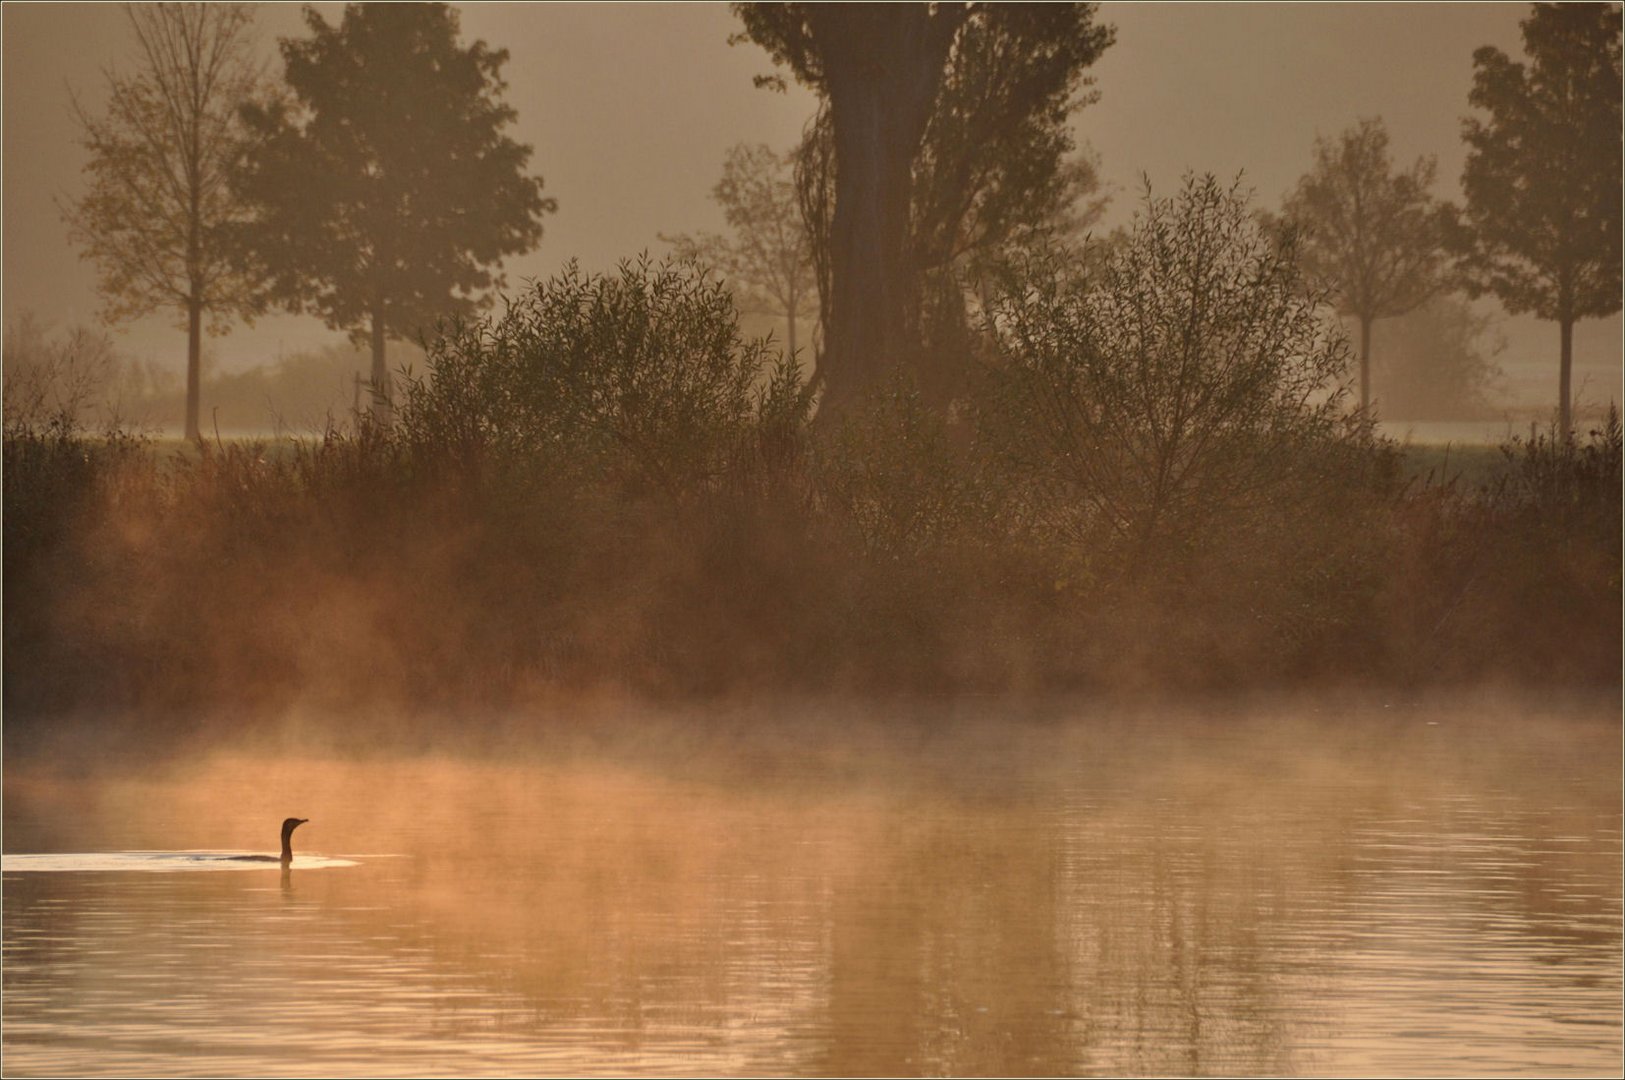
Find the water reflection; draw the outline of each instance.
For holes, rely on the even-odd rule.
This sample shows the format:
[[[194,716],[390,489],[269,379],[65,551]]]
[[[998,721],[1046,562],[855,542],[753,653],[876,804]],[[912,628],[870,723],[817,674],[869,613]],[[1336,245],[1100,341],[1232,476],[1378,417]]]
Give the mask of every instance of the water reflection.
[[[76,787],[39,770],[7,782],[7,847],[28,846],[11,821],[50,820],[57,839],[170,831],[252,775],[270,800],[293,800],[324,825],[326,850],[396,852],[341,872],[187,875],[7,874],[4,885],[7,1073],[720,1073],[911,1074],[1615,1072],[1620,1064],[1620,819],[1618,722],[1493,738],[1465,725],[1330,728],[1213,722],[1194,725],[986,726],[939,736],[879,737],[857,753],[812,739],[751,754],[695,746],[678,769],[655,751],[444,761],[355,762],[218,758],[183,776],[99,783],[94,814],[74,813]],[[165,807],[173,819],[129,826],[132,807]]]
[[[167,852],[127,851],[95,853],[33,853],[4,855],[1,865],[6,873],[55,873],[110,872],[133,873],[255,872],[278,866],[308,870],[329,870],[357,866],[353,860],[323,856],[301,855],[284,865],[276,856],[247,856],[210,852]]]

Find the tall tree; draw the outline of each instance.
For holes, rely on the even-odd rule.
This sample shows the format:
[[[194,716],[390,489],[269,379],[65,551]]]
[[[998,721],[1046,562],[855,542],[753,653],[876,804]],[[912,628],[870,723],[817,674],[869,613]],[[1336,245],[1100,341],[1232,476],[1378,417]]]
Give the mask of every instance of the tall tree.
[[[460,46],[458,13],[444,4],[348,4],[337,27],[307,7],[308,38],[280,42],[292,104],[253,105],[243,114],[261,139],[241,173],[238,186],[258,210],[252,245],[287,308],[315,312],[331,326],[371,343],[374,414],[387,419],[392,401],[385,340],[409,338],[440,318],[471,312],[503,278],[491,269],[503,256],[531,250],[542,234],[541,216],[556,209],[555,200],[542,196],[542,180],[524,172],[532,151],[503,132],[517,114],[499,98],[505,86],[499,71],[509,55],[482,42]]]
[[[682,257],[694,257],[723,273],[745,308],[786,318],[788,353],[796,354],[798,317],[816,311],[816,294],[808,233],[802,225],[792,174],[795,154],[780,155],[764,144],[738,144],[727,152],[722,177],[713,189],[713,198],[721,206],[732,237],[708,233],[663,237]]]
[[[834,161],[833,206],[828,216],[829,310],[819,374],[825,382],[821,414],[840,415],[885,368],[915,359],[921,348],[922,268],[951,260],[976,223],[998,220],[988,199],[1015,207],[1036,191],[1012,150],[1034,131],[1057,132],[1075,104],[1082,71],[1111,42],[1111,31],[1093,22],[1094,4],[990,5],[977,3],[839,4],[735,4],[744,28],[740,37],[756,43],[824,99],[828,125],[814,125],[811,135],[828,137],[830,153],[803,153],[802,163],[818,157]]]
[[[1605,316],[1621,309],[1621,11],[1615,4],[1541,4],[1521,24],[1527,63],[1514,61],[1498,48],[1485,46],[1474,53],[1475,76],[1469,102],[1490,115],[1464,119],[1463,136],[1469,148],[1463,179],[1467,207],[1458,237],[1470,289],[1476,296],[1492,291],[1510,313],[1532,312],[1539,318],[1558,322],[1560,329],[1559,426],[1565,434],[1571,430],[1572,325],[1580,318]]]
[[[820,366],[824,379],[824,409],[835,414],[852,403],[884,365],[911,357],[915,350],[919,299],[909,252],[911,173],[955,36],[971,12],[967,3],[813,4],[737,4],[747,35],[828,101],[837,168],[831,234],[831,323],[825,328],[826,350]]]
[[[1443,211],[1430,194],[1437,168],[1433,157],[1420,157],[1408,171],[1394,173],[1388,150],[1388,135],[1380,119],[1364,119],[1334,140],[1316,139],[1314,167],[1285,199],[1282,215],[1299,230],[1298,258],[1307,276],[1328,291],[1340,314],[1357,319],[1360,329],[1360,402],[1363,410],[1371,405],[1371,332],[1375,320],[1406,314],[1441,292],[1447,284]]]
[[[137,63],[131,74],[107,73],[108,103],[105,115],[93,116],[74,99],[81,144],[89,153],[87,191],[61,208],[72,238],[97,265],[106,319],[123,320],[169,310],[182,315],[188,336],[185,436],[195,440],[199,431],[201,340],[205,312],[210,316],[210,330],[222,331],[229,316],[251,317],[261,307],[253,275],[244,272],[235,252],[235,236],[246,212],[229,185],[230,169],[246,148],[247,133],[238,120],[238,108],[260,89],[261,67],[255,60],[251,33],[252,5],[166,4],[128,5],[125,10],[137,44]]]

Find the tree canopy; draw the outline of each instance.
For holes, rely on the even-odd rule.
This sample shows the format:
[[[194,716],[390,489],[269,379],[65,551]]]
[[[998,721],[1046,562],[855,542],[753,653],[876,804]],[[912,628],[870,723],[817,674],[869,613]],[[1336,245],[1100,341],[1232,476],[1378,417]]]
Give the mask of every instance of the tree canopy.
[[[1474,53],[1475,75],[1469,102],[1489,115],[1463,120],[1468,156],[1463,175],[1466,207],[1457,237],[1468,287],[1476,295],[1493,292],[1510,313],[1528,312],[1560,323],[1560,426],[1569,431],[1573,324],[1576,319],[1607,315],[1621,308],[1621,12],[1613,4],[1536,4],[1521,26],[1528,61],[1516,61],[1490,45]]]
[[[387,414],[390,395],[384,348],[386,338],[407,339],[442,318],[471,312],[503,278],[491,268],[504,256],[531,250],[542,235],[541,215],[556,210],[556,200],[542,196],[542,180],[525,172],[532,150],[504,133],[517,114],[500,99],[505,86],[500,71],[509,54],[479,41],[460,46],[458,14],[445,4],[349,4],[336,27],[311,8],[304,14],[311,36],[280,43],[291,100],[251,106],[244,114],[261,139],[239,178],[240,188],[259,210],[253,246],[284,305],[317,313],[331,326],[371,340],[374,402]]]
[[[914,167],[913,234],[916,262],[926,272],[988,252],[1025,229],[1043,225],[1079,224],[1068,215],[1098,213],[1098,207],[1080,207],[1078,202],[1099,187],[1092,160],[1074,156],[1078,148],[1069,120],[1073,112],[1099,98],[1085,72],[1113,40],[1113,30],[1094,21],[1092,4],[1012,4],[977,7],[958,36]]]

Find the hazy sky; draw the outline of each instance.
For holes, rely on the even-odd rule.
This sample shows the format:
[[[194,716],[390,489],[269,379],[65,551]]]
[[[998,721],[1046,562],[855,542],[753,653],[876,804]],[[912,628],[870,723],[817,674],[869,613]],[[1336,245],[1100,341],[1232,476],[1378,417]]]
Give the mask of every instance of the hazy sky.
[[[1308,167],[1316,135],[1334,135],[1363,116],[1383,117],[1402,166],[1424,153],[1438,156],[1441,195],[1458,200],[1463,152],[1459,135],[1477,46],[1491,43],[1517,55],[1525,4],[1105,4],[1100,15],[1117,28],[1117,42],[1094,68],[1101,100],[1076,115],[1077,130],[1100,155],[1104,177],[1117,193],[1110,220],[1127,220],[1145,172],[1158,190],[1168,191],[1188,169],[1244,178],[1271,207]],[[532,164],[559,203],[537,251],[506,264],[511,289],[526,277],[545,275],[573,256],[596,269],[643,250],[664,251],[656,233],[719,228],[721,216],[708,198],[728,146],[741,140],[792,146],[812,108],[812,97],[797,87],[784,96],[753,88],[751,77],[770,68],[756,46],[726,44],[737,24],[724,4],[512,4],[461,4],[463,33],[509,50],[507,99],[519,112],[515,136],[535,149]],[[71,250],[54,200],[78,192],[84,156],[77,146],[68,103],[70,87],[94,110],[104,101],[103,67],[128,65],[132,46],[120,5],[9,3],[4,4],[4,305],[7,318],[29,309],[60,326],[96,315],[95,271]],[[210,343],[224,366],[235,367],[339,339],[314,318],[278,316]],[[1617,318],[1580,324],[1576,359],[1617,383],[1621,324]],[[125,328],[119,340],[132,353],[184,365],[185,340],[167,319],[153,318]],[[1555,393],[1556,328],[1521,318],[1505,325],[1511,345],[1502,364],[1551,363]],[[257,25],[268,55],[277,37],[303,33],[298,5],[262,7]],[[343,10],[339,4],[316,4],[334,22]]]

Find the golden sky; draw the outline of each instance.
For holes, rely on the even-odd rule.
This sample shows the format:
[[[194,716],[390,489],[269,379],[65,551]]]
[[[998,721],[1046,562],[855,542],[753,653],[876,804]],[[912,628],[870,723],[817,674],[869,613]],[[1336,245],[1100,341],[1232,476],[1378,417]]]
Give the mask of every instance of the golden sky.
[[[1474,48],[1489,43],[1518,54],[1524,4],[1139,4],[1105,3],[1100,15],[1117,28],[1117,42],[1094,68],[1101,101],[1076,115],[1078,134],[1099,152],[1104,177],[1117,193],[1109,222],[1127,220],[1145,172],[1159,191],[1171,188],[1186,169],[1244,176],[1262,204],[1273,206],[1309,165],[1316,135],[1334,135],[1367,115],[1385,119],[1398,165],[1424,154],[1438,156],[1441,196],[1457,199]],[[644,250],[663,251],[656,234],[720,228],[720,214],[708,198],[727,148],[740,140],[792,146],[813,104],[799,87],[781,95],[753,88],[750,77],[769,69],[765,54],[752,45],[728,46],[735,21],[724,4],[462,4],[463,34],[509,50],[507,101],[517,109],[516,137],[534,147],[533,165],[559,203],[537,251],[508,263],[509,284],[551,272],[572,255],[594,269]],[[7,2],[4,6],[4,307],[8,319],[28,309],[59,326],[95,317],[95,272],[72,251],[54,201],[78,192],[84,156],[74,141],[69,89],[95,110],[104,98],[103,67],[129,64],[132,48],[120,5]],[[338,339],[315,318],[279,315],[209,343],[224,367],[238,367]],[[134,355],[183,364],[184,335],[156,316],[121,329],[119,344]],[[1555,363],[1557,329],[1519,318],[1504,325],[1511,344],[1501,364]],[[1580,324],[1576,362],[1618,370],[1620,334],[1618,318]],[[303,32],[297,5],[266,5],[257,21],[268,56],[277,37]],[[317,4],[331,22],[343,8]]]

